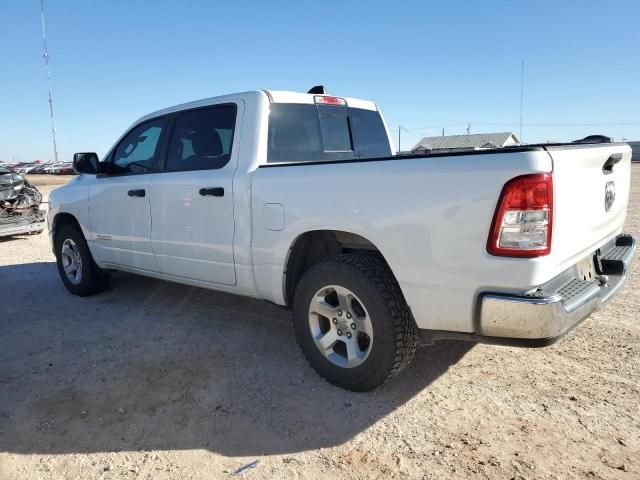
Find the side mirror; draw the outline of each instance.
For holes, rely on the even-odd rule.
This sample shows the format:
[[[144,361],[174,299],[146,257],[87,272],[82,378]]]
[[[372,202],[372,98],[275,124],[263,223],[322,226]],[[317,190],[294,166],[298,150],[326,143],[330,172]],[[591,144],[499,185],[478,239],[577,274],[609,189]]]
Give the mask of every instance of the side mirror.
[[[83,174],[97,174],[99,170],[99,159],[96,153],[90,152],[92,153],[75,153],[73,159],[73,167],[78,173]]]

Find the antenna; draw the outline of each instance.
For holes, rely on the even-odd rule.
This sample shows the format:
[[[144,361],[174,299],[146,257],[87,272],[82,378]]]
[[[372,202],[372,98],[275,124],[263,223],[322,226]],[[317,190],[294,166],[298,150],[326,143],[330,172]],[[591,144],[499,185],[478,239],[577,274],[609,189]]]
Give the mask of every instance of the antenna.
[[[46,38],[46,25],[44,11],[44,0],[40,0],[41,8],[41,23],[44,51],[43,57],[44,57],[46,69],[48,85],[48,99],[50,110],[51,125],[52,131],[54,154],[54,158],[55,162],[58,162],[58,155],[56,139],[56,132],[54,124],[54,118],[50,71],[49,64],[49,59],[50,57],[48,53]]]
[[[522,132],[523,126],[523,103],[524,81],[524,61],[522,61],[521,64],[521,84],[520,107],[520,124],[519,137],[521,144],[523,140]]]

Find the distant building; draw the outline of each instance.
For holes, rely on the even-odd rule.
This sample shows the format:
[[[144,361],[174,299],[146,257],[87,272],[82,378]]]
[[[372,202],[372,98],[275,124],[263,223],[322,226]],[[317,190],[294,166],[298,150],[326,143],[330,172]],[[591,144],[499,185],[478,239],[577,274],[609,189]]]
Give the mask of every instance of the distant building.
[[[631,160],[633,161],[640,162],[640,141],[630,141],[626,143],[628,143],[632,149],[632,156]]]
[[[429,152],[452,152],[462,150],[472,150],[486,148],[495,148],[521,144],[514,133],[510,132],[502,132],[500,133],[487,133],[460,135],[425,137],[412,148],[413,153]]]

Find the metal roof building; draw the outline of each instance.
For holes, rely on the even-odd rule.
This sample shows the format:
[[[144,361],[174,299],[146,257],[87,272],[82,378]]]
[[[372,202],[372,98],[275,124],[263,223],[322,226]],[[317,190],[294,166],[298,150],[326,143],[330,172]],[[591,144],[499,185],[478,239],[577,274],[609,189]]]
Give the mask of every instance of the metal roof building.
[[[516,145],[520,143],[515,134],[511,132],[500,132],[498,133],[485,133],[462,135],[439,136],[431,137],[425,137],[413,147],[412,152],[429,151],[449,151],[464,150],[484,148],[492,148]]]

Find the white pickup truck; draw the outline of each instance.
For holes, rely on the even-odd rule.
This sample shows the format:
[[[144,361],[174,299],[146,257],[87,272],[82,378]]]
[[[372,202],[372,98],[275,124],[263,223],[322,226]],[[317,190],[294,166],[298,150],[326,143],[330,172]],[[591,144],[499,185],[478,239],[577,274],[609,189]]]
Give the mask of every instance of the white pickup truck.
[[[81,175],[51,194],[48,227],[61,279],[69,291],[77,295],[91,295],[108,287],[110,271],[119,270],[252,297],[292,307],[296,339],[311,366],[328,381],[351,390],[371,390],[399,372],[413,358],[417,345],[447,339],[522,346],[549,345],[612,297],[624,282],[635,246],[633,237],[623,234],[630,184],[630,148],[627,144],[601,143],[530,145],[456,153],[393,156],[391,138],[378,108],[373,102],[327,95],[317,87],[309,93],[257,91],[217,97],[168,108],[143,117],[130,127],[100,162],[94,153],[75,154],[74,166]]]

